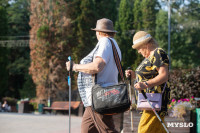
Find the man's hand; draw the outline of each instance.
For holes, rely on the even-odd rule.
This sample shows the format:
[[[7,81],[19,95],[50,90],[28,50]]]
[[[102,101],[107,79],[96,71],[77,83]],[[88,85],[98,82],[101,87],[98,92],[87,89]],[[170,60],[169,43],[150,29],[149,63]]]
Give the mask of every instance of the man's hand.
[[[66,67],[69,72],[70,70],[70,61],[67,61],[66,63]],[[73,63],[73,65],[71,66],[73,66],[72,70],[75,71],[76,71],[76,65],[78,65]]]
[[[135,78],[135,72],[131,70],[127,70],[126,69],[125,74],[127,78],[131,76],[131,79]]]

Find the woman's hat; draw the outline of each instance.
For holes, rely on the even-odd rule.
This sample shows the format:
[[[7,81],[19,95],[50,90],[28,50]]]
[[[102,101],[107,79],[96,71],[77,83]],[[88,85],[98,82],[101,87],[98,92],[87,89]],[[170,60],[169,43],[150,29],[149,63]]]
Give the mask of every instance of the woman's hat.
[[[90,30],[92,30],[104,32],[118,32],[114,30],[113,26],[113,22],[110,20],[106,18],[101,18],[103,19],[100,19],[97,21],[96,28]]]
[[[151,38],[152,40],[152,36],[146,32],[144,31],[139,31],[134,35],[133,39],[133,43],[132,47],[133,49],[137,49],[138,47],[143,45],[147,43]]]

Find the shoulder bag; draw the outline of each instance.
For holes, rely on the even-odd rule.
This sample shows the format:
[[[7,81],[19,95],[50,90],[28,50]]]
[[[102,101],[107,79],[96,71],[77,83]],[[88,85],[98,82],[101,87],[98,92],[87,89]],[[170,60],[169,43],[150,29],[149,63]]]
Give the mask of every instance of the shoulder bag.
[[[125,84],[124,79],[121,63],[119,58],[118,53],[114,44],[110,38],[108,38],[111,42],[113,51],[114,59],[123,82],[123,84],[120,84],[106,87],[102,87],[98,84],[96,84],[97,82],[97,75],[95,75],[95,84],[92,88],[92,109],[97,112],[104,115],[111,115],[119,113],[122,113],[129,109],[131,104],[129,97],[127,88],[127,84]]]
[[[149,100],[151,104],[155,109],[155,110],[159,111],[161,110],[162,102],[162,94],[164,93],[166,85],[166,83],[165,83],[162,93],[146,93],[147,99],[149,99]],[[138,93],[137,108],[139,110],[152,110],[151,106],[149,104],[145,98],[142,93]]]

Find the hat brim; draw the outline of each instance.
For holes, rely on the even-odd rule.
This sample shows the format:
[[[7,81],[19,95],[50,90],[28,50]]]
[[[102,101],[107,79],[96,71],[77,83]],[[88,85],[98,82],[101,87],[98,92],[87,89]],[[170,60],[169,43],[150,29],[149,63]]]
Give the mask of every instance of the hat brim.
[[[148,43],[149,40],[153,38],[150,37],[148,38],[143,41],[132,45],[132,48],[135,49],[136,49],[141,46],[147,43]]]
[[[109,30],[99,29],[93,28],[95,29],[91,29],[91,30],[103,32],[112,32],[117,33],[117,31],[113,30]]]

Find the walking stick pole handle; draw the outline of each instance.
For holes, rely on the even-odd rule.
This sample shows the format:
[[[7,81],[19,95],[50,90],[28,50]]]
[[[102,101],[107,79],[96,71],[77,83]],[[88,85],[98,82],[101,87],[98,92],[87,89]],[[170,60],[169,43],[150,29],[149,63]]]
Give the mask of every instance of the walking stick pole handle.
[[[69,76],[71,76],[73,67],[73,61],[70,55],[68,58],[68,59],[70,62],[70,67]]]
[[[131,73],[129,77],[128,78],[131,86],[131,75],[132,77]],[[131,70],[131,67],[128,67],[127,70]]]
[[[146,100],[147,98],[147,97],[143,89],[141,92],[143,95]]]

